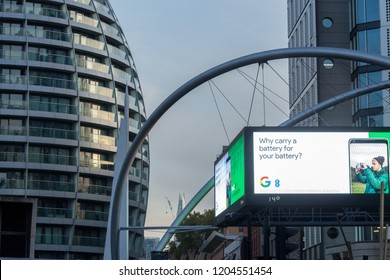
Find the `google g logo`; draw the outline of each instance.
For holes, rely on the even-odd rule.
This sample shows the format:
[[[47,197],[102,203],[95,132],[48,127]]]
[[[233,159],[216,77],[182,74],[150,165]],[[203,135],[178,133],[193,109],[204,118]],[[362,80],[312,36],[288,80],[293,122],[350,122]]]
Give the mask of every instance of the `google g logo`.
[[[269,187],[271,183],[271,181],[267,179],[269,179],[269,177],[265,176],[261,178],[260,181],[260,185],[265,188]]]

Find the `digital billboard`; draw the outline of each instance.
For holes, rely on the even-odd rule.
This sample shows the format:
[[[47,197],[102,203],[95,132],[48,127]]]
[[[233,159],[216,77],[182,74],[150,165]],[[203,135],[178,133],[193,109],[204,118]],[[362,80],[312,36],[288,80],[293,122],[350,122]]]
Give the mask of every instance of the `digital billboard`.
[[[280,132],[253,132],[253,146],[254,194],[324,194],[379,193],[381,182],[385,182],[385,192],[389,192],[388,183],[388,139],[390,133],[350,132],[326,132],[322,131],[302,132]]]
[[[215,173],[214,177],[215,181],[215,215],[218,215],[245,195],[245,183],[244,144],[244,135],[241,135],[228,150],[228,151],[219,158],[215,164]]]
[[[259,211],[276,207],[300,207],[305,208],[326,207],[332,209],[342,209],[346,207],[355,207],[367,211],[378,211],[381,186],[383,184],[385,194],[389,194],[389,152],[390,128],[350,128],[296,127],[245,127],[228,148],[215,162],[215,211],[217,224],[222,224],[227,217],[242,216],[252,211]],[[385,195],[385,208],[390,210],[390,196]]]

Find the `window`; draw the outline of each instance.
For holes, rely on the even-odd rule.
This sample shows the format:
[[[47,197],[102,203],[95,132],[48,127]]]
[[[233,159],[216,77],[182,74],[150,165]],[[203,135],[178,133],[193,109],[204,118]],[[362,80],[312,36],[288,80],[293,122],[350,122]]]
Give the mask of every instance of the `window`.
[[[322,25],[326,28],[331,28],[333,25],[333,20],[331,18],[327,17],[322,20]]]
[[[24,103],[24,98],[23,94],[13,94],[4,93],[0,94],[0,108],[17,109],[23,109],[25,108]]]

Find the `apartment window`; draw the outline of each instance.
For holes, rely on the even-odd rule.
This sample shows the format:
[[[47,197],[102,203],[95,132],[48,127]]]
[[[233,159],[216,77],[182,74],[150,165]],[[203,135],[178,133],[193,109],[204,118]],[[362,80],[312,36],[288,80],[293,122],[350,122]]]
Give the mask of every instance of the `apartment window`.
[[[356,14],[356,24],[360,24],[380,20],[379,7],[379,0],[354,0],[353,2],[354,10]]]
[[[24,108],[24,98],[23,94],[17,94],[5,93],[1,93],[0,96],[0,108],[16,109],[23,108]]]
[[[23,47],[18,45],[5,45],[1,44],[0,47],[0,58],[11,59],[23,59]]]

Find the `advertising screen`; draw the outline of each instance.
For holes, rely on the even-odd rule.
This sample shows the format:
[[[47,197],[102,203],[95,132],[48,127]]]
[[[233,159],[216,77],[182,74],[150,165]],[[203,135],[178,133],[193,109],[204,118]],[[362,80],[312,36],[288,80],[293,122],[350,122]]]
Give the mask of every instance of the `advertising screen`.
[[[369,132],[355,131],[337,132],[315,131],[254,131],[253,136],[253,194],[365,194],[380,193],[381,181],[384,185],[385,193],[389,193],[388,178],[389,174],[388,151],[389,132]]]
[[[234,143],[223,156],[220,157],[215,164],[215,215],[218,215],[245,195],[245,175],[244,152],[245,154],[244,145],[244,135],[241,135]]]

